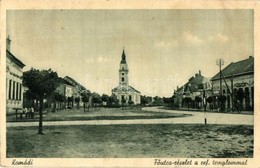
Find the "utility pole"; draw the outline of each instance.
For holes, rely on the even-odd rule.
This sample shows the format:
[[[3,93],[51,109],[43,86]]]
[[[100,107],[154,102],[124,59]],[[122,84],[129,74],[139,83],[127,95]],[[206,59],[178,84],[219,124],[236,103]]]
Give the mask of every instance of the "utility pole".
[[[233,84],[233,75],[232,73],[231,80],[231,91],[232,105],[232,112],[234,108],[234,97]]]
[[[219,94],[222,95],[222,73],[221,68],[223,64],[224,66],[224,60],[221,58],[216,60],[216,65],[220,66],[219,67],[219,71],[220,83],[220,89]]]
[[[219,67],[219,72],[220,84],[220,88],[219,95],[221,98],[222,94],[222,75],[221,66],[224,65],[224,60],[220,58],[221,59],[217,59],[216,62],[216,63]],[[220,100],[220,109],[222,112],[222,100]]]
[[[203,97],[204,111],[204,120],[206,126],[207,124],[206,111],[206,98],[205,87],[203,90]]]

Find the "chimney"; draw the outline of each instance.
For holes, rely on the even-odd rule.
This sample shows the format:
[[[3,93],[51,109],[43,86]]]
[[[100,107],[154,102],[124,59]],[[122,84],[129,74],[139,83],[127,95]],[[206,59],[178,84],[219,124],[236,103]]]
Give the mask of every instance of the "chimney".
[[[253,58],[253,56],[249,56],[249,59]]]
[[[199,76],[201,76],[201,70],[199,70]]]
[[[10,53],[11,49],[10,51],[11,47],[11,41],[9,35],[8,36],[6,40],[6,48]]]

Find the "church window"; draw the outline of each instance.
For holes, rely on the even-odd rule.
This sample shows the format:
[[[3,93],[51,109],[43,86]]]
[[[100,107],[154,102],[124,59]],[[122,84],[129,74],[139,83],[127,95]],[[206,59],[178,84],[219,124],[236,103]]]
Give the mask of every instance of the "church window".
[[[124,82],[124,77],[122,77],[122,82]]]

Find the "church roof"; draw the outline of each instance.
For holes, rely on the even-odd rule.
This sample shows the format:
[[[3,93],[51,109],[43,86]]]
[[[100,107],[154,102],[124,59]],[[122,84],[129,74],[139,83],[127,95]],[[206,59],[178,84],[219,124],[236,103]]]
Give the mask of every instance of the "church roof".
[[[131,92],[140,93],[140,92],[131,86],[128,86],[128,90],[127,91],[126,87],[124,87],[120,85],[116,87],[117,88],[112,89],[112,92],[116,92],[120,91],[127,92]]]

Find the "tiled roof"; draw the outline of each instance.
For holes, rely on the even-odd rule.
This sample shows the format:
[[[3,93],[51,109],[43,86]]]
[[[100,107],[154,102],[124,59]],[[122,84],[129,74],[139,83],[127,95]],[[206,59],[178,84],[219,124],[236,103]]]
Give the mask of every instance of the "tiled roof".
[[[210,83],[211,83],[209,79],[205,77],[200,74],[195,74],[195,76],[192,76],[187,83],[186,83],[175,91],[176,93],[187,92],[194,92],[198,91],[202,89],[209,89],[211,85]]]
[[[65,80],[70,83],[70,84],[75,86],[76,87],[77,87],[81,90],[86,90],[86,88],[80,84],[75,80],[72,78],[68,76],[64,77],[64,79]]]
[[[233,74],[233,76],[237,76],[245,74],[252,73],[254,72],[254,58],[255,57],[251,56],[250,57],[244,60],[239,61],[234,63],[233,62],[231,63],[226,67],[222,70],[222,73],[224,77],[231,77]],[[220,74],[218,73],[214,76],[213,76],[211,80],[218,80],[220,76]]]
[[[60,83],[72,86],[75,86],[73,85],[66,80],[62,78],[60,78]]]
[[[25,64],[13,55],[10,51],[6,50],[6,55],[10,60],[14,62],[19,66],[22,68],[26,65]]]

